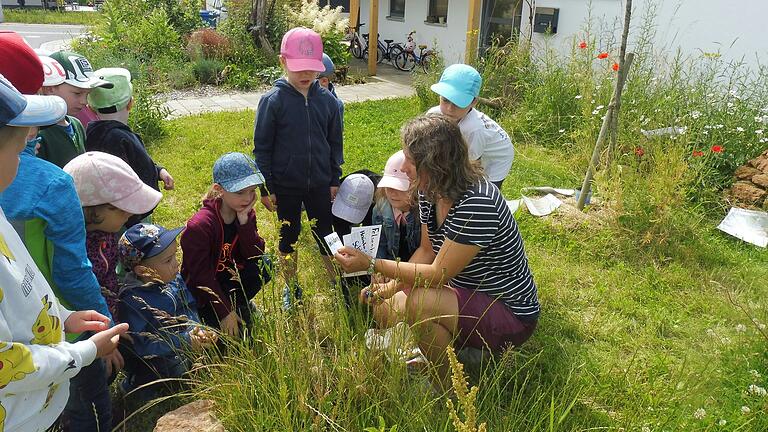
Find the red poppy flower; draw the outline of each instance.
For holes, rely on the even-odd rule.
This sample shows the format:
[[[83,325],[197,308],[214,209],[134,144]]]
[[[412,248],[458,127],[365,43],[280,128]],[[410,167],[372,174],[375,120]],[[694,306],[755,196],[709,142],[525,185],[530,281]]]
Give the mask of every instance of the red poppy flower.
[[[692,152],[692,156],[695,157],[700,157],[704,156],[704,152],[702,151],[695,150]]]
[[[598,60],[599,59],[605,59],[610,55],[606,52],[603,52],[597,55]]]
[[[643,148],[641,147],[636,147],[634,150],[635,155],[639,157],[642,157],[644,154],[645,153]]]
[[[619,69],[619,64],[615,62],[614,62],[612,66],[613,71],[618,71]]]
[[[711,147],[711,151],[717,153],[721,153],[725,150],[724,149],[722,146],[718,145],[714,145]]]
[[[577,46],[581,49],[586,49],[588,46],[586,42],[584,41],[583,41]]]

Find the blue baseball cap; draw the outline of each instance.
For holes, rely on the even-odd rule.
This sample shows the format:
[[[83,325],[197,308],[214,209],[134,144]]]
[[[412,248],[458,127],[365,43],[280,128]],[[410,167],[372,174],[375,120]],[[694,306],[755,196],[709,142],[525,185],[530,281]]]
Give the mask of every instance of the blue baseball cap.
[[[263,176],[257,167],[255,161],[243,153],[235,152],[231,152],[220,157],[215,163],[213,169],[213,178],[214,182],[220,185],[226,192],[237,192],[251,186],[260,185],[264,183]]]
[[[323,53],[322,61],[325,68],[325,70],[319,73],[318,77],[331,77],[335,72],[335,66],[331,58],[327,54]]]
[[[152,224],[141,223],[135,225],[130,228],[122,235],[118,244],[118,251],[121,262],[125,268],[131,270],[143,260],[151,258],[158,255],[168,248],[176,239],[185,227],[181,227],[169,230],[161,226]]]
[[[448,100],[460,108],[465,108],[471,104],[474,99],[479,95],[482,84],[482,77],[476,69],[466,64],[454,64],[446,68],[443,72],[439,82],[431,86],[431,90]]]
[[[67,107],[64,100],[57,96],[23,95],[0,73],[0,127],[5,127],[6,125],[23,127],[28,126],[45,126],[57,123],[65,116]]]

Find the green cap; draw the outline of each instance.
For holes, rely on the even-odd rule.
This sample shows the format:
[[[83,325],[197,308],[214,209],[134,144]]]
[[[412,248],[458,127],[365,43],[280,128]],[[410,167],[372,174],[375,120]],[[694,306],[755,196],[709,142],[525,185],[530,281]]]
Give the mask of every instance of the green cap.
[[[64,68],[66,75],[65,83],[72,85],[79,88],[90,89],[100,87],[111,87],[112,84],[95,76],[92,66],[88,60],[83,56],[75,52],[69,51],[58,51],[49,56],[57,61]]]
[[[95,71],[94,75],[100,79],[112,84],[111,88],[102,87],[93,89],[88,96],[88,104],[92,109],[101,113],[115,113],[125,108],[128,104],[132,97],[133,89],[131,82],[131,74],[127,69],[121,68],[103,68]]]

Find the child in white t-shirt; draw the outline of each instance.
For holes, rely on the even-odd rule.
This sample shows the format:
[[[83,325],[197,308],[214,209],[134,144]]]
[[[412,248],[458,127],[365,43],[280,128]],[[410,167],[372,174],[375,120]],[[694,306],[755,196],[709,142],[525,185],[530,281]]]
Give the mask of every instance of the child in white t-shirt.
[[[95,311],[70,312],[59,304],[46,280],[25,248],[21,240],[0,209],[0,367],[0,431],[44,431],[52,425],[66,405],[69,393],[69,380],[98,357],[108,354],[117,347],[118,334],[126,332],[128,325],[120,325],[107,330],[111,320]],[[19,160],[18,155],[25,147],[29,127],[53,124],[63,118],[66,112],[66,104],[62,98],[51,96],[23,96],[0,74],[0,192],[6,189],[16,176]],[[97,331],[93,337],[73,344],[65,342],[64,332]]]
[[[443,114],[458,124],[462,134],[469,147],[469,154],[470,160],[480,160],[488,179],[500,189],[504,180],[509,173],[514,157],[514,147],[508,134],[493,120],[475,108],[482,83],[482,77],[473,67],[463,64],[454,64],[445,69],[439,82],[431,86],[432,90],[440,96],[440,105],[430,109],[427,113]]]

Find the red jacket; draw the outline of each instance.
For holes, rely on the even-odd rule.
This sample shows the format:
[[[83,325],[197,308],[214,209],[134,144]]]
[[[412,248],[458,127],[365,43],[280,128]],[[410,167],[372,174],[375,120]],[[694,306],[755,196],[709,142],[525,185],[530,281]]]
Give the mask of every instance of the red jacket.
[[[221,319],[226,316],[233,310],[228,294],[223,291],[217,279],[217,269],[223,246],[223,222],[220,212],[221,198],[204,200],[202,209],[188,220],[180,241],[183,252],[181,272],[185,282],[195,297],[199,306],[210,305]],[[237,233],[234,241],[231,256],[238,268],[242,268],[246,260],[263,255],[265,243],[258,233],[255,211],[251,209],[247,224],[241,226],[236,218]],[[210,290],[201,289],[202,286]]]

